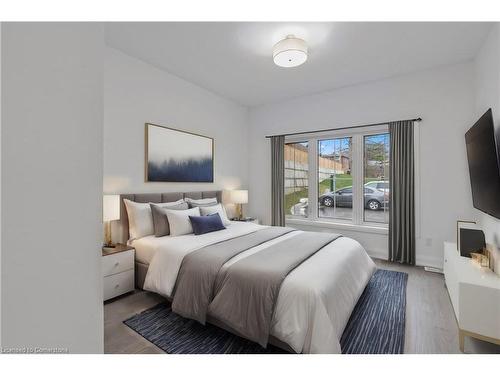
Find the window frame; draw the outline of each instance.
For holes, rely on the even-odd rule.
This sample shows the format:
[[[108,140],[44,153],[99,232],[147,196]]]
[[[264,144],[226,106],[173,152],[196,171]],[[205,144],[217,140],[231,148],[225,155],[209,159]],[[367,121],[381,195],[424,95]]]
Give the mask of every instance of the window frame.
[[[388,134],[389,142],[389,146],[390,144],[390,138],[388,126],[387,127],[387,131],[383,132],[378,132],[371,134],[365,134],[362,136],[363,140],[363,150],[362,154],[363,160],[363,176],[362,178],[363,188],[365,184],[365,170],[364,166],[365,152],[365,138],[368,136],[379,135]],[[364,225],[379,224],[384,226],[388,228],[388,223],[382,223],[373,221],[369,221],[365,220],[365,215],[366,213],[363,209],[363,215],[362,220]],[[375,190],[377,190],[380,188],[376,187],[371,189]],[[386,188],[389,190],[389,201],[390,199],[390,192],[389,187]],[[384,206],[383,209],[384,215],[386,210]],[[364,205],[364,195],[363,197],[363,207]],[[390,151],[389,153],[389,160],[390,158]],[[377,182],[377,186],[379,183],[381,182]],[[389,208],[387,208],[388,212]]]
[[[369,135],[384,134],[389,132],[388,124],[378,126],[350,129],[343,129],[306,135],[294,136],[285,136],[285,143],[308,142],[309,185],[308,194],[308,206],[307,217],[295,217],[285,212],[285,222],[292,225],[295,224],[309,226],[329,227],[334,228],[365,232],[387,234],[388,230],[388,224],[364,221],[364,147],[364,136]],[[318,205],[317,203],[319,194],[318,161],[319,156],[318,151],[318,145],[320,140],[339,138],[352,137],[351,152],[352,158],[351,173],[353,180],[353,195],[352,220],[321,217],[318,214]]]
[[[310,169],[311,165],[309,160],[311,155],[310,150],[310,145],[308,141],[306,140],[296,140],[298,141],[293,140],[287,141],[289,140],[285,140],[285,145],[289,144],[308,143],[307,147],[308,149],[307,158],[308,156],[308,193],[308,200],[310,197],[310,185],[309,187],[310,181]],[[285,213],[285,222],[287,219],[300,218],[305,220],[309,219],[309,212],[307,212],[308,216],[304,217],[303,217],[299,215],[291,215],[288,211],[286,212]],[[286,166],[285,169],[284,174],[286,174]],[[286,184],[286,175],[285,177],[285,186]],[[283,187],[286,188],[286,186]],[[295,165],[295,160],[294,163]]]
[[[316,155],[314,156],[316,159],[315,174],[316,172],[316,182],[315,186],[316,192],[316,196],[315,200],[316,204],[315,218],[319,220],[325,219],[330,222],[336,222],[344,224],[352,224],[354,217],[352,212],[351,214],[351,218],[343,218],[325,217],[319,216],[318,198],[320,194],[319,189],[319,168],[318,164],[320,156],[318,151],[320,141],[339,139],[346,138],[351,138],[351,151],[350,149],[351,156],[354,160],[353,147],[354,137],[351,135],[339,135],[341,136],[329,137],[325,137],[319,138],[315,141],[317,149]],[[354,211],[354,182],[353,183],[351,193],[349,193],[353,195],[353,206],[352,210]],[[351,169],[351,177],[352,175],[352,168]],[[354,176],[352,180],[354,181]],[[351,163],[351,167],[353,166]]]

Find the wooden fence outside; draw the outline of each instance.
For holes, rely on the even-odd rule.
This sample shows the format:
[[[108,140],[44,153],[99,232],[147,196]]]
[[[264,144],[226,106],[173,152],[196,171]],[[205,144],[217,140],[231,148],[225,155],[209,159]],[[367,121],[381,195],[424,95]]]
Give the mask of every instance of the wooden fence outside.
[[[284,152],[285,160],[285,194],[288,194],[308,188],[308,153],[306,148],[300,144],[286,144]],[[348,163],[342,162],[328,158],[319,157],[318,161],[319,173],[319,180],[321,181],[328,178],[333,174],[342,174],[347,173]]]

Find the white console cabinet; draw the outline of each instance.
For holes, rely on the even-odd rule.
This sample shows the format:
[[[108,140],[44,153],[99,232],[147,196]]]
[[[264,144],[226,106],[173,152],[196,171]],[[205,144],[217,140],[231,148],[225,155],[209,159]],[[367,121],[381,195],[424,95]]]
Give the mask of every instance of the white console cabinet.
[[[500,345],[500,276],[489,269],[477,265],[469,258],[459,256],[456,243],[444,242],[444,272],[446,284],[454,310],[459,330],[460,351],[464,352],[464,337],[469,336]]]

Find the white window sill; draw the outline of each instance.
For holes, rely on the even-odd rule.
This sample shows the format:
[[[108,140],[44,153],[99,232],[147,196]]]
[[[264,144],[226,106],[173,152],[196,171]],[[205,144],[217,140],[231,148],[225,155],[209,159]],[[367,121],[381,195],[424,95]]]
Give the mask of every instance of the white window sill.
[[[388,227],[381,225],[372,225],[368,224],[358,225],[350,223],[342,223],[337,221],[323,220],[319,219],[317,220],[302,218],[291,218],[287,217],[285,220],[286,224],[317,227],[342,230],[342,229],[351,231],[380,234],[388,235]]]

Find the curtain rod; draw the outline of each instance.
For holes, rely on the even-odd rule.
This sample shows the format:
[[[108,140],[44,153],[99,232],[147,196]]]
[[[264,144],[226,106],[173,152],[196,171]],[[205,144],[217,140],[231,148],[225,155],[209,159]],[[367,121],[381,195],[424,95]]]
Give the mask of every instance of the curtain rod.
[[[375,126],[384,125],[394,121],[390,121],[388,122],[384,122],[376,123],[346,127],[334,128],[318,130],[309,131],[305,131],[292,133],[288,133],[272,135],[268,135],[264,138],[270,138],[276,136],[289,136],[296,135],[309,134],[318,133],[337,130],[354,129],[358,128]],[[419,122],[423,120],[419,117],[420,118],[416,118],[404,120],[397,120],[400,121],[408,121]]]

